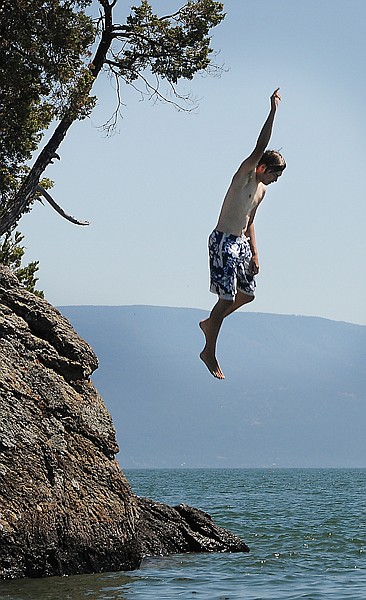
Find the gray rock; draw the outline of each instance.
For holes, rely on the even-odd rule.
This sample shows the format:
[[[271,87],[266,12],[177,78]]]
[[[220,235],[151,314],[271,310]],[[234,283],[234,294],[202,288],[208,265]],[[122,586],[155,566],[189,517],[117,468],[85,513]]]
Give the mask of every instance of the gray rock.
[[[141,553],[135,531],[137,502],[114,456],[118,448],[111,418],[102,400],[89,379],[99,362],[89,345],[79,338],[67,320],[45,301],[22,289],[13,275],[6,269],[0,270],[0,569],[1,577],[29,577],[136,568],[140,565]]]
[[[163,556],[174,553],[199,552],[249,552],[249,547],[236,536],[214,524],[210,515],[202,511],[183,504],[173,507],[145,498],[138,498],[140,519],[137,525],[138,533],[142,551],[144,557],[151,556]]]
[[[135,497],[115,457],[118,449],[114,427],[110,415],[89,377],[98,366],[97,358],[88,344],[78,336],[68,321],[49,303],[26,291],[8,269],[0,266],[0,578],[39,577],[43,576],[137,569],[144,555],[199,551],[247,551],[245,544],[227,532],[214,526],[209,516],[183,505],[174,508]]]

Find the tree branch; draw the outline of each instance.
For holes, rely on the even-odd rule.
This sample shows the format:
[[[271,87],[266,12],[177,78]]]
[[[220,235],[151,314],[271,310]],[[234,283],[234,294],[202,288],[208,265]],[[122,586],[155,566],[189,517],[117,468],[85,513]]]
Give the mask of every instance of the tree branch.
[[[51,196],[42,186],[38,185],[37,188],[37,192],[39,192],[54,209],[60,215],[67,220],[77,225],[86,226],[91,223],[87,221],[81,221],[72,216],[68,215],[55,201]]]
[[[105,0],[99,0],[104,10],[104,26],[101,39],[91,64],[91,72],[95,79],[102,68],[108,51],[113,40],[113,25],[112,10],[114,5],[113,1],[111,5]]]

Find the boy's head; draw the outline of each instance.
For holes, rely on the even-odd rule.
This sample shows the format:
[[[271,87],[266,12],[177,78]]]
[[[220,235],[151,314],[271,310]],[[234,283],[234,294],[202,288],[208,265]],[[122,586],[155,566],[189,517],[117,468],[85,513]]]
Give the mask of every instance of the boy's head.
[[[272,150],[266,150],[259,161],[257,166],[265,165],[266,170],[281,172],[286,168],[286,163],[282,155],[278,151]]]
[[[279,178],[286,167],[286,163],[282,155],[278,151],[272,150],[268,150],[264,152],[264,153],[258,163],[256,171],[257,171],[257,178],[265,184],[273,183]]]

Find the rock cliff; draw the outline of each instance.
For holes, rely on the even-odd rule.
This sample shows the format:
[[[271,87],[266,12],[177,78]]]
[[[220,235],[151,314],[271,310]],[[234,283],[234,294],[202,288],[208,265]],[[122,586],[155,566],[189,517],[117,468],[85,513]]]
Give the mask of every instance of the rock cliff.
[[[136,569],[145,555],[193,551],[249,551],[244,542],[214,525],[208,515],[184,505],[172,508],[134,495],[115,457],[118,450],[112,419],[89,377],[99,364],[91,347],[77,335],[68,321],[49,303],[26,291],[8,269],[0,267],[0,578],[41,576]]]

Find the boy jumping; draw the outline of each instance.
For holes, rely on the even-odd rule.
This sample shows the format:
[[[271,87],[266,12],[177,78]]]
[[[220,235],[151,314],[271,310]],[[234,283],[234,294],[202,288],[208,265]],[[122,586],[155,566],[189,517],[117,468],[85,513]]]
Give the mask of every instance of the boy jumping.
[[[217,225],[209,238],[210,280],[210,291],[217,294],[219,298],[208,318],[200,322],[200,326],[205,336],[206,343],[200,357],[214,377],[221,379],[225,377],[216,358],[216,343],[223,319],[242,306],[254,300],[255,292],[255,276],[260,271],[255,237],[254,220],[257,209],[265,195],[267,185],[277,181],[286,167],[285,159],[276,151],[271,150],[265,151],[271,136],[275,115],[280,100],[279,87],[273,93],[270,99],[271,105],[270,111],[260,133],[254,150],[242,163],[233,178],[224,200]]]

